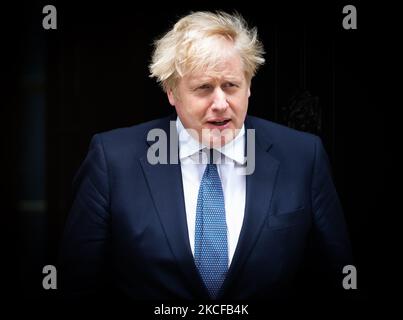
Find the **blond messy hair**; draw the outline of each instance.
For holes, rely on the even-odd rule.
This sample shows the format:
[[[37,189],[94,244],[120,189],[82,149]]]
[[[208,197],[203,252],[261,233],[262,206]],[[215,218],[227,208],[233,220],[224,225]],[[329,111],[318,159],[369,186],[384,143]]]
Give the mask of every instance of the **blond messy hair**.
[[[246,79],[250,81],[258,69],[265,61],[263,57],[264,51],[262,43],[258,40],[256,27],[249,29],[244,19],[238,14],[230,14],[219,11],[215,13],[209,12],[198,12],[192,13],[180,19],[169,32],[154,42],[154,50],[149,68],[151,77],[155,77],[165,91],[171,90],[175,91],[178,79],[182,78],[186,74],[208,69],[212,70],[219,65],[223,58],[235,50],[240,55],[243,65]],[[228,44],[232,46],[228,49]]]

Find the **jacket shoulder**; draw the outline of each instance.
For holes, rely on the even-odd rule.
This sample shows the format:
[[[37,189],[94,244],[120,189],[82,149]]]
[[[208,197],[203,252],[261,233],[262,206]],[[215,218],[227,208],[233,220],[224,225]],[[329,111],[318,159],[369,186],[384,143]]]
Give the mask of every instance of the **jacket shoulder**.
[[[144,153],[144,150],[148,147],[147,140],[147,136],[150,130],[158,128],[163,129],[169,128],[169,121],[173,120],[171,115],[170,117],[161,118],[149,121],[128,127],[119,128],[95,134],[96,139],[100,140],[106,153],[118,156],[132,152],[137,153]]]
[[[257,131],[260,137],[262,137],[272,143],[279,143],[283,145],[311,145],[317,142],[320,138],[313,134],[306,132],[301,131],[264,119],[257,117],[252,116],[248,116],[248,120]]]

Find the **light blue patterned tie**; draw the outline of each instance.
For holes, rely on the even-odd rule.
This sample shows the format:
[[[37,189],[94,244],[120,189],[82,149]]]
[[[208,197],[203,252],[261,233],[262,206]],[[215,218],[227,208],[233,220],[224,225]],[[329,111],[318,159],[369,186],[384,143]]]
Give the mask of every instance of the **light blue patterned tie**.
[[[227,232],[224,197],[220,178],[218,173],[216,164],[207,164],[205,171],[202,178],[199,190],[196,212],[195,245],[195,262],[201,276],[210,294],[211,298],[216,298],[223,283],[228,269],[228,255]]]

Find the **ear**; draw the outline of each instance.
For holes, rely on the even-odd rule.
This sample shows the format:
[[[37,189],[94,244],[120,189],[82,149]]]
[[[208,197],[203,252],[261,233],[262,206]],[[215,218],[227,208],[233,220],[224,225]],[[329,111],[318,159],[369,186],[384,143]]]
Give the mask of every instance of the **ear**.
[[[249,85],[248,92],[248,99],[250,97],[251,93],[250,87]]]
[[[174,94],[172,90],[173,89],[169,89],[167,92],[168,99],[170,104],[173,106],[175,106],[176,103]]]

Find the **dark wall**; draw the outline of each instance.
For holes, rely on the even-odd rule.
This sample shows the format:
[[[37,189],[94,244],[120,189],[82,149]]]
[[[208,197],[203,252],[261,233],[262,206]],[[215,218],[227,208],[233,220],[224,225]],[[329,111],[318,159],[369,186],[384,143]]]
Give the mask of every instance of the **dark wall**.
[[[331,160],[336,186],[342,201],[352,240],[359,275],[360,297],[364,300],[371,296],[370,283],[371,266],[372,222],[380,208],[383,174],[380,170],[381,155],[373,152],[373,146],[383,144],[383,111],[373,102],[368,66],[372,64],[373,53],[371,41],[374,29],[371,24],[373,11],[363,5],[358,5],[358,30],[346,30],[342,28],[342,5],[314,5],[206,6],[199,5],[174,8],[138,8],[126,5],[98,4],[90,6],[56,3],[58,14],[58,30],[47,30],[42,29],[42,6],[48,3],[36,2],[24,8],[25,21],[18,33],[18,68],[13,73],[18,75],[18,99],[11,100],[15,108],[12,137],[18,147],[8,147],[16,152],[15,160],[10,166],[19,178],[14,184],[12,208],[18,215],[19,241],[17,255],[20,262],[21,294],[29,298],[50,295],[42,289],[42,267],[47,264],[56,264],[59,241],[65,219],[72,201],[71,181],[86,153],[91,136],[95,133],[118,127],[128,126],[169,114],[173,111],[165,96],[153,79],[147,77],[152,41],[167,30],[180,16],[190,11],[223,9],[229,11],[238,10],[250,24],[256,26],[266,50],[266,63],[253,80],[249,113],[321,136]]]

